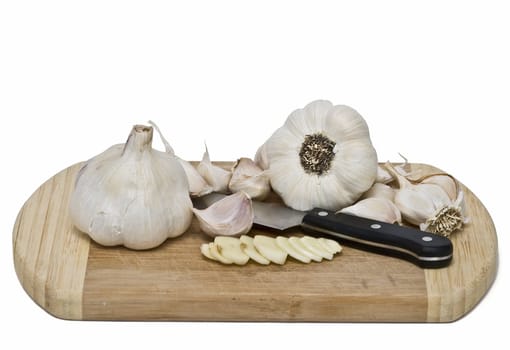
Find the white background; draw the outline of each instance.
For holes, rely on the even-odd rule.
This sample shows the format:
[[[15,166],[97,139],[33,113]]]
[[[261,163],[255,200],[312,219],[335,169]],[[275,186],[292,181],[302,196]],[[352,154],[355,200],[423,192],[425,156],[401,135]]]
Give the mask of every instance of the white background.
[[[509,302],[508,252],[508,130],[510,79],[510,12],[503,1],[306,1],[183,1],[178,4],[168,1],[17,1],[0,2],[0,91],[1,143],[0,318],[0,349],[12,344],[58,349],[115,346],[119,348],[170,348],[201,345],[205,348],[342,348],[463,348],[471,346],[502,348],[507,339]],[[291,111],[319,98],[354,107],[366,118],[380,161],[399,161],[398,151],[414,162],[430,163],[451,173],[477,194],[491,214],[498,232],[500,263],[497,280],[480,304],[468,316],[453,324],[354,324],[148,323],[72,322],[55,319],[36,306],[21,288],[12,264],[12,225],[21,206],[40,184],[63,168],[97,154],[113,144],[124,142],[132,124],[155,120],[181,158],[200,160],[206,140],[213,160],[233,160],[241,156],[252,156],[259,145],[282,123]]]

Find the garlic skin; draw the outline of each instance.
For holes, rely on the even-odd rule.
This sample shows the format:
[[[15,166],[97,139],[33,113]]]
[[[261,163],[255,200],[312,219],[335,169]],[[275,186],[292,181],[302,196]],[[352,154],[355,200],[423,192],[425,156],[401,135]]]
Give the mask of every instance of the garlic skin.
[[[348,214],[384,222],[393,224],[395,223],[402,224],[402,219],[400,211],[392,201],[386,198],[376,197],[371,197],[359,201],[353,205],[342,209],[338,212]]]
[[[441,187],[448,195],[451,200],[454,201],[457,199],[459,190],[458,191],[458,186],[456,180],[447,174],[433,174],[426,177],[418,181],[423,184],[435,184]]]
[[[168,238],[182,235],[192,223],[192,203],[189,197],[187,177],[175,156],[152,149],[153,128],[148,126],[134,125],[126,144],[115,145],[86,162],[79,171],[70,202],[70,214],[73,224],[81,231],[89,235],[93,240],[102,245],[108,246],[123,245],[132,249],[149,249],[158,246]]]
[[[445,236],[449,236],[453,232],[462,228],[462,224],[467,223],[463,206],[463,195],[461,191],[455,201],[452,201],[446,191],[441,187],[436,184],[428,183],[422,183],[414,184],[400,174],[387,162],[386,167],[391,174],[397,179],[400,188],[396,191],[394,200],[395,204],[401,212],[403,218],[410,223],[419,226],[421,230]]]
[[[232,236],[241,235],[249,232],[253,224],[254,216],[254,212],[252,207],[251,200],[246,193],[241,191],[228,196],[214,203],[206,209],[199,209],[193,208],[194,213],[199,222],[200,227],[203,232],[212,237],[219,236]]]
[[[211,186],[214,192],[223,193],[228,193],[228,187],[232,173],[228,171],[215,165],[211,162],[207,146],[202,159],[197,168],[198,173],[202,176],[205,181]]]
[[[251,198],[255,200],[264,200],[269,194],[271,189],[270,187],[268,174],[256,165],[254,161],[248,158],[239,158],[232,169],[232,175],[228,187],[231,192],[235,193],[240,191],[244,191]]]
[[[333,106],[330,101],[319,100],[310,103],[306,106],[291,113],[285,122],[261,147],[256,157],[259,163],[267,163],[271,187],[282,198],[286,205],[298,210],[309,210],[315,207],[336,210],[350,205],[372,186],[377,174],[377,155],[370,139],[368,127],[364,119],[353,109],[344,105]]]

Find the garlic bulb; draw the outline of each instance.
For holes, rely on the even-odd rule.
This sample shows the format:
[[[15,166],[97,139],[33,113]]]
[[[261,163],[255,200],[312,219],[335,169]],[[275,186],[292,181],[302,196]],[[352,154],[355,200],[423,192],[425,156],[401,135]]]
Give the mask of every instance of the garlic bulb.
[[[402,220],[400,211],[394,203],[386,198],[375,197],[371,197],[359,201],[353,205],[342,209],[339,212],[384,222],[401,224]]]
[[[185,172],[175,156],[152,149],[153,128],[135,124],[126,143],[113,146],[85,163],[78,173],[70,202],[70,214],[73,224],[81,231],[87,234],[99,244],[107,246],[122,245],[134,249],[149,249],[159,245],[168,238],[178,236],[185,232],[192,222],[192,205],[188,192],[188,184]]]
[[[413,184],[403,176],[397,173],[389,162],[386,166],[388,170],[398,180],[399,188],[395,194],[395,204],[399,209],[404,219],[410,223],[419,226],[421,230],[446,236],[461,228],[463,224],[467,222],[463,205],[463,194],[461,190],[455,201],[452,201],[446,191],[436,184],[424,183]]]
[[[367,125],[363,118],[353,109],[347,106],[334,106],[328,101],[319,100],[308,104],[305,108],[297,110],[290,114],[283,126],[276,130],[260,149],[256,158],[268,166],[271,187],[282,198],[286,205],[299,210],[309,210],[315,207],[336,210],[351,204],[373,185],[377,172],[377,156],[370,139]]]
[[[250,196],[251,199],[262,200],[266,198],[270,192],[269,178],[267,172],[265,172],[260,168],[249,158],[240,158],[235,164],[232,169],[232,175],[228,187],[230,191],[234,193],[239,191],[243,191]]]
[[[241,191],[228,196],[214,203],[206,209],[200,209],[192,208],[199,222],[200,227],[203,232],[211,236],[231,236],[244,234],[250,231],[253,224],[254,214],[250,197],[245,193]]]
[[[206,150],[201,161],[198,166],[197,169],[199,173],[212,188],[214,192],[224,193],[228,193],[228,185],[230,181],[231,176],[231,172],[227,171],[226,170],[215,165],[211,162],[208,150],[206,145]]]
[[[416,181],[420,183],[435,184],[441,187],[448,195],[451,200],[456,200],[458,196],[458,192],[459,192],[457,183],[455,179],[451,176],[447,174],[433,174],[421,179]]]

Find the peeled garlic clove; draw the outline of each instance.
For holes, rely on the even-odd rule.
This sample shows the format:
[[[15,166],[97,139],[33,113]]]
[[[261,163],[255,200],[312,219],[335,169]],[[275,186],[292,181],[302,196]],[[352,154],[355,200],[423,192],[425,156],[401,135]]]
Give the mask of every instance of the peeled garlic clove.
[[[252,259],[258,263],[263,265],[267,265],[271,262],[270,261],[260,254],[256,249],[253,242],[253,238],[249,236],[243,235],[241,236],[240,237],[241,247],[242,251]]]
[[[256,165],[255,162],[248,158],[240,158],[236,163],[232,169],[232,175],[228,186],[230,191],[234,193],[240,191],[244,191],[253,199],[261,200],[265,199],[270,192],[269,178],[266,172]]]
[[[303,254],[298,250],[291,245],[287,237],[279,236],[277,237],[276,238],[276,244],[289,255],[295,259],[301,262],[306,263],[310,263],[311,259],[307,256]]]
[[[254,245],[258,252],[267,259],[274,263],[282,265],[285,263],[288,254],[278,246],[275,239],[271,237],[260,235],[256,235],[253,240]]]
[[[192,209],[199,222],[200,227],[203,232],[213,237],[221,235],[230,236],[245,234],[251,229],[253,222],[254,214],[250,198],[243,192],[238,192],[222,199],[216,202],[207,208],[202,210],[194,208]]]
[[[385,198],[393,202],[395,194],[395,190],[391,187],[385,184],[377,182],[373,184],[371,188],[360,197],[360,199],[373,198],[373,197],[378,198]]]
[[[306,256],[312,260],[318,262],[322,261],[322,256],[314,253],[308,246],[304,245],[303,241],[300,238],[296,237],[289,237],[288,241],[293,248],[297,250],[301,254]]]
[[[300,239],[303,245],[304,246],[312,252],[317,255],[328,260],[332,260],[334,254],[327,250],[319,243],[317,239],[309,236],[304,236],[300,238]]]
[[[353,205],[342,209],[339,212],[384,222],[389,223],[397,223],[401,224],[402,220],[400,211],[393,202],[385,198],[371,197],[359,201]]]
[[[249,256],[244,253],[241,248],[241,243],[239,239],[234,237],[222,236],[217,236],[214,240],[214,244],[216,245],[218,250],[222,256],[229,260],[238,265],[244,265],[249,261]]]
[[[198,173],[202,176],[205,181],[211,186],[214,192],[224,193],[228,193],[228,185],[230,181],[231,176],[231,172],[224,169],[215,165],[211,162],[208,150],[206,145],[206,151],[205,151],[202,159],[197,168]]]
[[[423,184],[434,184],[440,186],[448,195],[451,200],[454,201],[457,199],[458,193],[458,188],[456,180],[451,176],[447,174],[432,174],[434,175],[427,176],[421,180],[417,180]]]

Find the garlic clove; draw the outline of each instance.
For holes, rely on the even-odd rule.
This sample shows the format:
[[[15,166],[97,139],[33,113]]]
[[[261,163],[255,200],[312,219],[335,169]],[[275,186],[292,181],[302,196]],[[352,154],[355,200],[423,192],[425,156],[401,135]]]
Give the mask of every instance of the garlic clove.
[[[318,262],[322,261],[322,256],[319,254],[315,254],[309,247],[305,245],[301,239],[297,237],[289,237],[288,240],[291,246],[303,255],[307,256],[310,259],[316,262]]]
[[[321,247],[322,247],[332,254],[341,253],[342,249],[341,245],[337,242],[333,240],[321,237],[317,240]]]
[[[233,261],[234,264],[240,265],[244,265],[249,261],[249,256],[242,251],[241,247],[241,243],[239,239],[234,237],[222,236],[217,236],[214,240],[214,244],[216,245],[218,250],[222,256],[229,260]]]
[[[265,265],[271,264],[270,263],[270,261],[260,254],[256,249],[253,242],[253,238],[249,236],[243,235],[240,238],[241,248],[243,252],[247,255],[253,260],[260,264]]]
[[[209,185],[199,173],[194,166],[187,161],[180,158],[176,158],[178,159],[186,174],[188,180],[189,186],[189,192],[192,197],[198,197],[203,196],[212,192],[213,188]]]
[[[230,181],[231,176],[231,172],[224,169],[215,165],[211,162],[207,146],[202,159],[197,168],[198,173],[202,176],[205,181],[211,186],[214,192],[224,193],[228,193],[228,185]]]
[[[391,187],[385,184],[377,182],[373,184],[371,188],[360,197],[360,199],[373,198],[385,198],[391,201],[393,201],[395,196],[395,190]]]
[[[295,248],[289,243],[289,239],[287,237],[279,236],[277,237],[276,238],[276,244],[284,251],[289,255],[295,259],[301,262],[306,263],[310,263],[311,259],[299,250]]]
[[[312,252],[317,255],[328,260],[332,260],[334,254],[330,252],[331,251],[325,249],[318,241],[318,239],[308,236],[304,236],[300,238],[300,239],[303,245],[304,246]]]
[[[274,238],[262,235],[256,235],[253,240],[253,243],[258,252],[267,259],[274,263],[282,265],[285,263],[288,254],[278,246]]]
[[[228,187],[230,191],[234,193],[240,191],[246,192],[252,199],[263,200],[267,197],[270,191],[269,177],[266,172],[256,165],[254,161],[248,158],[240,158],[235,164],[232,169],[232,175]]]
[[[342,209],[339,212],[384,222],[389,223],[397,223],[401,224],[402,220],[400,211],[393,202],[385,198],[371,197],[359,201],[353,205]]]
[[[245,234],[251,229],[254,218],[254,214],[250,198],[247,194],[241,191],[226,197],[216,202],[207,208],[202,210],[194,208],[192,209],[199,222],[200,227],[203,232],[213,237],[221,235],[230,236]]]

